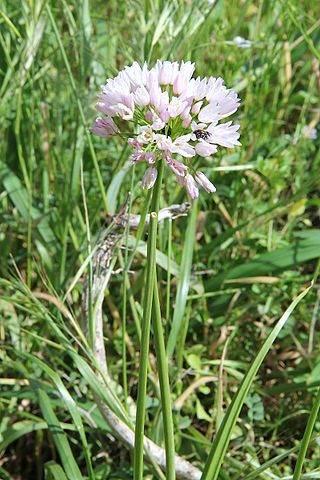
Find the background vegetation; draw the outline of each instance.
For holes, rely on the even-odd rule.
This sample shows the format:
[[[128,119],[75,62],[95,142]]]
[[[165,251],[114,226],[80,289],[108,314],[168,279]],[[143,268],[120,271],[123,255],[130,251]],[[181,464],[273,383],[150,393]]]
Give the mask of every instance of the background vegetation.
[[[162,59],[195,61],[197,75],[223,76],[227,85],[238,91],[243,101],[239,113],[242,147],[207,160],[203,170],[217,186],[217,195],[202,193],[190,216],[161,225],[159,249],[164,253],[159,271],[165,329],[169,336],[173,317],[182,323],[170,363],[177,451],[203,469],[213,436],[240,382],[270,331],[295,296],[311,283],[320,256],[319,209],[319,138],[315,138],[319,117],[319,3],[315,0],[227,0],[208,1],[69,0],[3,0],[0,10],[0,221],[0,304],[1,368],[0,479],[82,478],[132,478],[131,454],[114,437],[95,404],[94,363],[80,333],[83,265],[108,214],[117,212],[132,190],[132,210],[139,214],[147,196],[139,186],[140,169],[133,170],[128,161],[130,150],[123,142],[92,138],[87,129],[95,115],[94,104],[100,84],[128,63]],[[291,479],[298,450],[320,380],[319,283],[315,283],[279,335],[258,374],[237,422],[220,477],[225,480],[238,478]],[[122,328],[124,274],[120,267],[124,251],[120,250],[116,270],[106,291],[104,307],[106,343],[110,373],[116,382],[118,399],[131,410],[136,397],[141,299],[143,294],[145,257],[142,250],[136,253],[127,284],[126,328]],[[151,344],[147,429],[148,436],[161,444],[163,437],[155,361]],[[320,478],[319,420],[307,454],[303,478]],[[186,201],[185,194],[168,174],[161,206]],[[172,258],[168,275],[168,255]],[[237,36],[250,41],[246,45]]]

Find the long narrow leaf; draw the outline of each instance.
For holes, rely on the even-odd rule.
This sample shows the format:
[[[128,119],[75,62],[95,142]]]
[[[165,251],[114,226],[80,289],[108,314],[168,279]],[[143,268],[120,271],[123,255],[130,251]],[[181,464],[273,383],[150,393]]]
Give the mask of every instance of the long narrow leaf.
[[[36,431],[48,429],[47,423],[40,418],[38,422],[35,418],[35,420],[24,420],[16,422],[9,427],[1,433],[2,439],[0,443],[0,451],[4,450],[15,441],[23,436]],[[60,422],[60,424],[64,430],[76,431],[75,425],[66,423]]]
[[[196,231],[197,209],[197,202],[194,201],[186,232],[185,242],[182,257],[180,273],[180,277],[177,289],[176,299],[171,331],[169,335],[167,347],[167,353],[169,357],[173,355],[181,329],[185,311],[189,289],[190,278],[192,265],[194,247]]]
[[[291,304],[275,326],[263,345],[252,364],[240,385],[236,394],[233,398],[219,429],[214,439],[208,459],[205,466],[201,480],[216,480],[219,474],[220,468],[227,450],[232,433],[234,427],[240,412],[256,374],[264,359],[271,347],[277,336],[287,321],[294,309],[310,290],[311,286],[301,293]]]
[[[90,480],[94,480],[94,474],[92,466],[91,461],[90,451],[88,445],[82,420],[80,413],[79,413],[77,405],[66,388],[63,384],[58,374],[42,361],[34,356],[32,361],[35,361],[54,383],[59,392],[61,397],[65,403],[69,411],[75,426],[79,434],[83,447],[88,471]]]
[[[245,260],[242,264],[230,269],[211,278],[205,282],[205,291],[211,291],[218,290],[226,280],[248,277],[269,275],[277,273],[290,268],[295,268],[300,264],[307,261],[319,258],[320,254],[319,246],[320,238],[320,233],[312,230],[308,236],[309,232],[305,232],[304,238],[301,234],[297,242],[282,248],[257,256],[249,261]]]
[[[72,350],[68,351],[78,369],[80,373],[83,377],[88,383],[92,389],[108,406],[110,408],[114,411],[114,413],[126,423],[128,424],[129,422],[127,415],[118,399],[117,398],[115,392],[111,391],[112,386],[108,387],[103,385],[98,379],[95,373],[86,362],[85,360]]]
[[[314,426],[317,419],[320,407],[320,389],[319,387],[316,398],[309,416],[307,424],[301,444],[298,457],[293,476],[293,480],[298,480],[301,478],[301,474],[303,465],[309,444],[310,444],[311,437]]]
[[[43,390],[39,389],[38,391],[38,395],[40,407],[45,420],[47,423],[52,435],[54,442],[59,454],[65,472],[69,480],[82,480],[83,478],[73,454],[68,441],[67,436],[62,428],[60,423],[53,410],[49,397]]]
[[[47,423],[39,419],[39,421],[28,420],[24,420],[19,422],[16,422],[1,433],[2,439],[0,443],[0,451],[5,450],[8,446],[19,438],[25,435],[38,430],[42,430],[48,428]]]
[[[67,478],[61,466],[53,461],[52,461],[45,463],[45,480],[67,480]]]

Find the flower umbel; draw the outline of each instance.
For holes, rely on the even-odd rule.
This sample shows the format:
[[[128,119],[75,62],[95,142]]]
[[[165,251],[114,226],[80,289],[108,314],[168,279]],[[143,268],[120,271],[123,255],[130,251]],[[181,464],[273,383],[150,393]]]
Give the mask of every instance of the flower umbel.
[[[96,119],[91,129],[92,133],[104,137],[121,133],[121,120],[132,124],[132,137],[128,138],[128,142],[134,150],[131,159],[132,163],[143,162],[154,165],[147,170],[142,181],[143,188],[152,188],[156,179],[156,162],[162,157],[175,176],[178,182],[186,188],[188,195],[192,198],[198,197],[199,191],[196,183],[209,192],[215,192],[215,187],[203,173],[198,171],[192,160],[195,156],[208,157],[215,153],[219,146],[230,148],[239,145],[239,125],[233,125],[231,121],[220,123],[224,119],[236,112],[240,102],[236,93],[225,86],[222,78],[193,78],[194,64],[188,61],[180,63],[158,60],[153,68],[148,69],[146,62],[142,67],[136,62],[126,67],[113,79],[109,79],[102,87],[96,107],[104,116]],[[176,156],[182,157],[178,161]]]

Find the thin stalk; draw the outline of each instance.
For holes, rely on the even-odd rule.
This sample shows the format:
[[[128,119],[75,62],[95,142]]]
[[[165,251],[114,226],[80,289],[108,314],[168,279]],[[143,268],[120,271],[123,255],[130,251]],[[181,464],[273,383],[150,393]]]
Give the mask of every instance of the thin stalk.
[[[160,200],[162,178],[164,165],[162,159],[158,163],[158,176],[153,191],[151,204],[151,208],[147,249],[147,261],[145,291],[142,324],[142,331],[140,349],[140,359],[138,383],[137,409],[136,418],[134,452],[134,480],[143,480],[143,448],[145,417],[146,393],[147,382],[148,364],[150,330],[154,283],[156,264],[156,243],[157,233],[158,215]]]
[[[128,273],[128,269],[125,269],[125,262],[120,249],[118,256],[119,263],[124,272],[124,276],[126,288],[127,291],[129,296],[129,301],[133,318],[135,324],[137,336],[138,336],[139,343],[140,345],[141,333],[141,326],[140,319],[132,292],[131,288],[130,279]]]
[[[91,243],[91,239],[89,217],[86,196],[85,188],[84,183],[83,166],[83,162],[81,157],[80,164],[80,180],[82,196],[84,210],[85,216],[86,238],[87,242],[87,251],[89,259],[88,270],[88,324],[89,344],[91,348],[93,348],[95,336],[95,320],[93,315],[92,294],[92,277],[93,273],[92,264],[91,251],[92,253]]]
[[[64,280],[65,274],[65,269],[67,257],[68,238],[69,224],[69,215],[67,212],[66,214],[63,231],[62,246],[61,256],[60,265],[60,285],[62,285]]]
[[[185,319],[182,328],[178,344],[176,360],[177,370],[177,374],[176,379],[177,377],[176,388],[177,396],[180,396],[182,393],[182,388],[183,384],[182,380],[183,376],[182,371],[183,366],[184,352],[185,352],[184,347],[188,330],[190,317],[192,309],[192,302],[189,303],[186,309]]]
[[[125,406],[126,412],[128,408],[127,403],[128,392],[127,375],[127,361],[126,338],[126,332],[127,324],[126,326],[127,306],[127,284],[126,284],[128,268],[128,250],[129,228],[129,222],[126,226],[125,235],[125,251],[123,276],[122,291],[123,289],[122,300],[122,346],[123,384],[123,389]],[[134,179],[135,177],[133,168],[131,179],[131,183],[128,212],[128,217],[129,219],[131,214],[132,200],[132,195]]]
[[[155,344],[157,363],[159,375],[162,413],[163,418],[164,434],[166,457],[166,480],[175,480],[175,455],[174,434],[170,388],[168,369],[168,358],[166,353],[163,328],[162,327],[161,310],[157,285],[156,273],[155,272],[154,283],[154,294],[153,317],[153,323]]]
[[[301,447],[299,451],[298,457],[293,476],[293,480],[300,480],[302,471],[303,464],[305,459],[306,453],[311,440],[311,437],[315,422],[316,422],[319,411],[320,405],[320,389],[319,387],[316,398],[312,407],[301,444]]]
[[[122,300],[123,304],[122,309],[122,372],[123,386],[124,402],[126,411],[128,411],[127,398],[128,393],[127,372],[127,362],[126,339],[126,325],[127,307],[126,309],[127,303],[127,299],[126,276],[127,274],[125,270],[123,274],[124,275],[122,287]]]
[[[169,324],[170,308],[170,297],[171,275],[171,267],[172,245],[172,221],[173,220],[169,219],[168,226],[168,249],[167,254],[168,258],[167,265],[167,279],[166,300],[166,320]]]
[[[32,190],[31,188],[28,192],[29,201],[28,216],[27,238],[27,275],[26,282],[28,287],[31,288],[32,270],[32,203],[33,201]],[[31,173],[31,177],[32,179],[32,175]]]

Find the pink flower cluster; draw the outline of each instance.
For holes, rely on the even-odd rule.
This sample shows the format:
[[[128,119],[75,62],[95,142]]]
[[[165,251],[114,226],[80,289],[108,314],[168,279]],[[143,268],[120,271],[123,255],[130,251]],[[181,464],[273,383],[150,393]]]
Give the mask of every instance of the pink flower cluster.
[[[217,151],[218,146],[231,147],[239,145],[239,125],[232,125],[232,121],[218,123],[235,112],[239,105],[239,99],[236,93],[224,85],[222,78],[193,78],[194,64],[188,61],[180,63],[158,60],[153,68],[149,69],[145,63],[142,68],[136,61],[132,66],[128,66],[113,79],[110,79],[102,86],[96,109],[104,115],[96,119],[91,129],[92,133],[104,137],[120,133],[122,120],[132,123],[133,136],[127,140],[134,150],[131,163],[146,162],[149,166],[142,181],[143,188],[152,188],[157,178],[156,162],[162,158],[175,175],[179,184],[185,187],[191,199],[199,195],[198,184],[208,192],[215,192],[215,187],[204,174],[193,167],[192,158],[196,156],[209,157]],[[183,157],[183,161],[177,159],[176,155]]]

